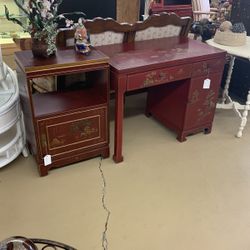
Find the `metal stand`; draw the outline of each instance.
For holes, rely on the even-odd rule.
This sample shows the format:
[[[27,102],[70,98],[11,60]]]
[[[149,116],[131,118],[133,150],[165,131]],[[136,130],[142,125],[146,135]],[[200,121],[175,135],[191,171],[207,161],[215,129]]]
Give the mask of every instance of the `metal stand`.
[[[248,91],[248,93],[247,100],[245,105],[242,105],[237,102],[233,101],[229,95],[229,88],[232,75],[234,66],[235,58],[236,57],[232,55],[229,57],[231,57],[229,65],[228,73],[225,86],[222,95],[222,99],[221,103],[218,103],[216,107],[219,109],[233,109],[238,116],[241,120],[239,128],[237,133],[236,136],[238,138],[242,137],[243,131],[247,123],[247,120],[248,112],[250,109],[250,91]],[[244,110],[241,114],[240,110]]]

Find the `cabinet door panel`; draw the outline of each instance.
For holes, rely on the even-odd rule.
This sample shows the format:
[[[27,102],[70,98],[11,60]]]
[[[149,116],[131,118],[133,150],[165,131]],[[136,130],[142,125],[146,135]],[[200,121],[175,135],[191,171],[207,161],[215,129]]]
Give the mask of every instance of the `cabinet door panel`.
[[[84,111],[73,112],[69,114],[62,115],[51,118],[43,119],[38,121],[38,129],[40,134],[40,138],[41,154],[42,158],[47,154],[53,155],[55,159],[61,155],[71,154],[78,151],[82,151],[91,147],[98,147],[108,142],[107,121],[107,107],[101,107],[99,108],[95,108]]]
[[[189,129],[198,127],[204,124],[212,123],[218,97],[218,92],[220,84],[221,78],[221,73],[215,73],[208,77],[200,77],[192,79],[190,88],[188,102],[185,119],[185,129]],[[203,84],[206,79],[208,79],[211,81],[209,87]]]

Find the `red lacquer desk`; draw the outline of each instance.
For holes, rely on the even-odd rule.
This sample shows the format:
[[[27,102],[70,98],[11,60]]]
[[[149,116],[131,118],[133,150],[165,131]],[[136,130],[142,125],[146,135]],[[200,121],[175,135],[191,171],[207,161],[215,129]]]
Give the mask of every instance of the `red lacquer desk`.
[[[110,57],[111,73],[111,86],[115,91],[115,133],[114,154],[113,158],[116,163],[123,161],[122,150],[122,132],[123,128],[124,94],[127,92],[147,88],[148,92],[146,114],[151,115],[178,134],[177,138],[180,142],[186,140],[187,135],[202,131],[209,133],[211,130],[218,93],[223,69],[225,61],[225,52],[209,46],[198,41],[190,40],[188,38],[173,37],[123,44],[109,45],[97,47],[103,52]]]

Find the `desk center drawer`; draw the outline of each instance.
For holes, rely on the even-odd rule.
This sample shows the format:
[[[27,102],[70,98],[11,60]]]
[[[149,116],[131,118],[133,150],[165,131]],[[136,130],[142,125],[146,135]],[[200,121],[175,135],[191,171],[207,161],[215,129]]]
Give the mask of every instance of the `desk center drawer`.
[[[185,66],[180,66],[168,68],[158,69],[141,73],[132,74],[128,76],[127,83],[127,90],[134,90],[148,87],[158,85],[183,79],[190,78],[191,76],[192,65],[183,65]]]

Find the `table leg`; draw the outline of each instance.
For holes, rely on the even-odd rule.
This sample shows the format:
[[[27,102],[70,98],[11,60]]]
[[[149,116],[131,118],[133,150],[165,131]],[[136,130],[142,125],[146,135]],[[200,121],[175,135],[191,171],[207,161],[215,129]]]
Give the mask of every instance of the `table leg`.
[[[227,99],[229,98],[231,102],[231,98],[229,96],[229,88],[231,79],[234,66],[235,58],[235,56],[231,56],[231,60],[230,60],[228,72],[226,82],[223,90],[222,99],[222,104],[225,104]]]
[[[117,163],[122,162],[123,160],[122,151],[122,147],[123,133],[122,135],[123,129],[124,101],[124,96],[126,88],[126,79],[124,78],[123,80],[123,78],[119,80],[118,81],[115,87],[115,126],[114,145],[114,151],[113,160]]]
[[[250,91],[248,91],[248,94],[246,103],[241,117],[240,116],[241,120],[241,122],[237,135],[235,136],[239,138],[242,137],[243,132],[245,125],[246,127],[248,112],[250,109]]]

